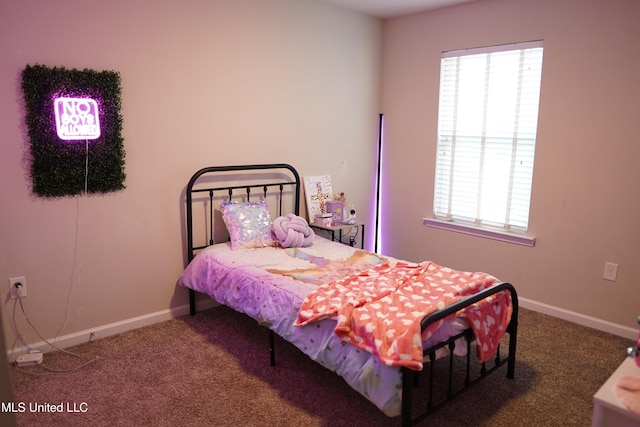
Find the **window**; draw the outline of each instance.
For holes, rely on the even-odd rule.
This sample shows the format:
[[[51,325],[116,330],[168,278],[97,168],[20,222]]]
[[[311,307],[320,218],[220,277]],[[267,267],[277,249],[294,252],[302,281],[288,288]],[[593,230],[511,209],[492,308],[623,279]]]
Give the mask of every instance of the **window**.
[[[531,186],[533,171],[543,51],[542,41],[538,41],[442,53],[434,207],[435,218],[461,225],[469,225],[483,229],[506,231],[510,233],[525,234],[528,226]]]

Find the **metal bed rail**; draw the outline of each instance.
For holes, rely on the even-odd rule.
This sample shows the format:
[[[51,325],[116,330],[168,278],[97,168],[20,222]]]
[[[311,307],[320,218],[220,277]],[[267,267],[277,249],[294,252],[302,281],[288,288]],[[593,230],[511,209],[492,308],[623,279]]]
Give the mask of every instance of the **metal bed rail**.
[[[435,411],[466,391],[493,372],[507,363],[507,378],[512,379],[515,375],[516,349],[519,305],[516,289],[509,283],[503,282],[457,302],[424,318],[421,322],[421,328],[423,332],[431,324],[459,312],[461,310],[499,292],[509,292],[512,305],[512,312],[510,321],[506,331],[509,335],[509,346],[507,355],[504,359],[499,345],[490,368],[487,361],[480,364],[480,371],[473,377],[471,371],[471,342],[474,336],[470,328],[465,330],[446,341],[423,351],[423,355],[429,359],[429,372],[426,408],[414,416],[413,397],[413,388],[417,387],[420,372],[402,367],[402,410],[401,421],[403,427],[408,427],[422,421]],[[436,351],[446,346],[449,350],[449,366],[446,395],[442,400],[434,403],[434,369],[436,358]],[[467,351],[464,383],[462,387],[454,389],[453,385],[454,373],[453,369],[454,359],[453,349],[455,345],[455,341],[462,337],[467,337]]]

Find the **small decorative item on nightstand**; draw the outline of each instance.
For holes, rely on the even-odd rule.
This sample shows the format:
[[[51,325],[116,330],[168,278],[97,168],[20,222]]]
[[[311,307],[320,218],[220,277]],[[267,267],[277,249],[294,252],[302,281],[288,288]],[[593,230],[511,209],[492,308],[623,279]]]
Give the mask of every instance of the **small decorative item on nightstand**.
[[[327,213],[331,214],[332,220],[332,225],[336,225],[342,223],[344,216],[344,203],[340,201],[331,201],[327,203]]]
[[[314,223],[315,225],[324,226],[331,226],[332,224],[332,215],[329,213],[325,214],[322,214],[316,215],[314,219]]]

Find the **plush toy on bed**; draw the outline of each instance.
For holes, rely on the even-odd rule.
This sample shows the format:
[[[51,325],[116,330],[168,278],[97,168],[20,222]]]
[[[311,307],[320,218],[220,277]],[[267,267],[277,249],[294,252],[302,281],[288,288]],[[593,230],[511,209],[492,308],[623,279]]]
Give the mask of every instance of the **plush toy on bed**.
[[[312,245],[315,237],[315,233],[304,218],[301,217],[294,214],[287,214],[289,215],[279,217],[274,220],[272,225],[273,231],[282,248],[301,247],[306,247]]]

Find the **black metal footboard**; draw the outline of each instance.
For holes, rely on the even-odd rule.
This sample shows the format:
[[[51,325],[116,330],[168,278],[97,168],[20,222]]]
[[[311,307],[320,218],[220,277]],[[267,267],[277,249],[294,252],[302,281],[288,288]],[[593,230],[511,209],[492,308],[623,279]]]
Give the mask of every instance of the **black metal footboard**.
[[[504,282],[499,284],[449,306],[424,318],[421,323],[421,330],[424,331],[429,325],[455,313],[460,310],[499,292],[505,291],[510,293],[512,308],[511,319],[506,331],[509,335],[508,354],[504,359],[499,346],[493,361],[481,363],[478,372],[471,372],[471,342],[474,334],[470,328],[446,341],[424,351],[423,355],[429,359],[429,376],[426,389],[426,402],[422,408],[414,408],[413,395],[414,389],[417,385],[419,376],[422,371],[418,371],[402,368],[402,426],[407,427],[418,423],[493,372],[507,363],[507,378],[514,378],[515,372],[517,334],[518,320],[518,298],[515,288],[509,283]],[[436,351],[444,347],[449,347],[449,367],[445,396],[437,400],[434,396],[434,374],[436,358]],[[463,336],[467,338],[467,351],[463,385],[454,387],[454,356],[453,352],[455,341]]]

